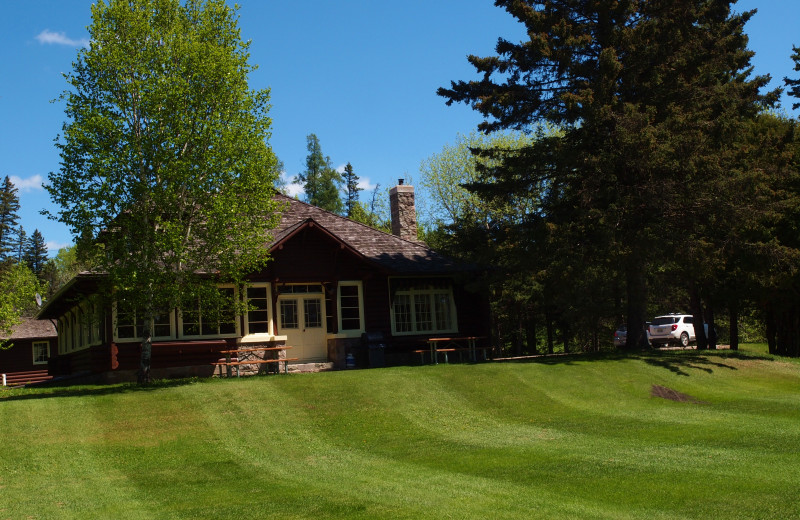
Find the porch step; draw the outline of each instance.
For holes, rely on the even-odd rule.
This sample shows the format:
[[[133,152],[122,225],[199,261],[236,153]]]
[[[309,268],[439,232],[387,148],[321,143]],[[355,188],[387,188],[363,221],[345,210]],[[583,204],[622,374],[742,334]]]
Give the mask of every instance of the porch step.
[[[334,366],[333,362],[314,362],[310,363],[288,363],[288,373],[312,373],[333,370]]]
[[[52,379],[47,370],[43,370],[8,373],[5,378],[7,387],[19,387],[24,386],[27,384],[38,383]]]

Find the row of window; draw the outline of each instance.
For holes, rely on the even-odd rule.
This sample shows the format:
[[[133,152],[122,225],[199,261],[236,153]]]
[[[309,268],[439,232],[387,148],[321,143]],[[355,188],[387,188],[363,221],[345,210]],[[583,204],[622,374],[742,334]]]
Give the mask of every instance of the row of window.
[[[98,298],[94,297],[74,307],[58,320],[58,352],[64,354],[102,343],[102,309]]]
[[[150,327],[153,340],[188,339],[209,337],[270,336],[276,334],[272,319],[272,304],[271,283],[256,283],[246,288],[245,294],[248,311],[240,324],[232,305],[228,308],[204,308],[200,301],[195,308],[157,312],[149,323],[135,313],[118,311],[115,304],[113,311],[115,341],[135,341],[141,338],[146,324]],[[335,303],[338,307],[338,323],[334,324],[334,317],[330,312],[334,302],[323,296],[324,292],[320,284],[287,285],[279,287],[278,306],[279,329],[321,328],[327,317],[327,329],[332,331],[336,324],[340,334],[357,336],[364,331],[364,303],[362,281],[339,282]],[[455,309],[450,283],[420,284],[401,282],[394,289],[390,313],[393,334],[402,335],[457,331]],[[99,304],[95,298],[77,306],[59,320],[59,353],[67,353],[101,343],[102,321]],[[220,292],[231,302],[239,296],[234,287],[221,287]]]

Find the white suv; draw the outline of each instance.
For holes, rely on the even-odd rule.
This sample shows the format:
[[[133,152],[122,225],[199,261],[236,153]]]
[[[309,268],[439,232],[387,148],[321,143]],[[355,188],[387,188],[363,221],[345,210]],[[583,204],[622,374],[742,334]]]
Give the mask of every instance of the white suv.
[[[685,348],[691,342],[696,340],[692,315],[676,314],[669,314],[655,317],[650,324],[649,329],[651,343],[655,346],[660,346],[668,344],[676,344]]]

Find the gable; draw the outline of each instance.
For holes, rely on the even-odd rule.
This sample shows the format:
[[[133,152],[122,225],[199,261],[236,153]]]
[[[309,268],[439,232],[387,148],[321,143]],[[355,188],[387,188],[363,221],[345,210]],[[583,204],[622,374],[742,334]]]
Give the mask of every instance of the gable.
[[[280,225],[273,231],[273,239],[269,246],[270,250],[289,239],[308,223],[312,223],[320,227],[322,231],[362,258],[388,273],[403,274],[423,273],[428,274],[441,274],[464,270],[465,266],[458,264],[454,261],[437,253],[421,242],[408,240],[384,232],[286,196],[278,195],[277,199],[286,204]]]

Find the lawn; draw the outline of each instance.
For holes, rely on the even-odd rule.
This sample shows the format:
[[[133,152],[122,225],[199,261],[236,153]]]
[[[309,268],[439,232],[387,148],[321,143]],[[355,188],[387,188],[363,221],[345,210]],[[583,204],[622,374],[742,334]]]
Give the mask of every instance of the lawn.
[[[105,518],[147,519],[302,518],[490,518],[649,518],[800,518],[800,362],[771,357],[756,349],[738,353],[677,351],[628,355],[564,356],[517,362],[408,367],[225,380],[164,381],[145,388],[127,385],[47,389],[0,390],[0,519]]]

